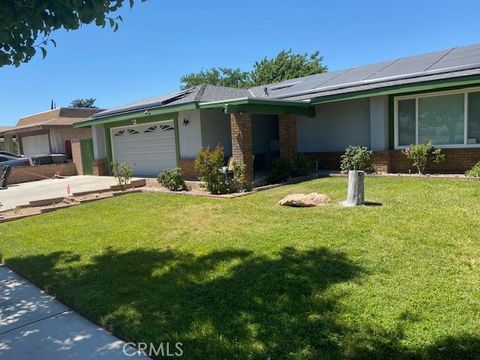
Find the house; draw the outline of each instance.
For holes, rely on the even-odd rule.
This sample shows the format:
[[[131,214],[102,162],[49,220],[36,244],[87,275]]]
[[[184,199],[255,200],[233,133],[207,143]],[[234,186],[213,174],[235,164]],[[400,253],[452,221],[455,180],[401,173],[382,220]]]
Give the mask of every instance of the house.
[[[15,142],[16,140],[14,136],[10,135],[4,136],[2,135],[4,131],[10,130],[14,127],[12,126],[0,126],[0,150],[3,150],[15,153]]]
[[[199,149],[206,146],[214,147],[219,143],[223,146],[227,155],[247,165],[249,178],[253,176],[254,168],[268,167],[273,158],[280,156],[292,158],[300,151],[316,159],[320,168],[338,169],[341,155],[348,145],[366,146],[374,150],[373,166],[380,172],[407,172],[410,165],[400,151],[409,145],[431,141],[436,146],[444,149],[448,160],[430,171],[461,173],[480,160],[480,45],[461,47],[364,66],[314,75],[250,89],[236,89],[206,85],[202,85],[97,113],[75,124],[77,128],[92,127],[94,167],[105,168],[113,160],[126,161],[134,166],[136,175],[155,176],[163,169],[179,166],[186,176],[195,176],[194,159]]]
[[[0,136],[4,137],[5,141],[10,142],[11,137],[16,137],[19,147],[18,151],[28,157],[56,153],[67,154],[67,158],[71,158],[71,148],[70,141],[77,138],[84,139],[91,139],[91,129],[87,127],[85,128],[74,128],[73,123],[89,117],[101,111],[100,109],[82,108],[58,108],[52,110],[20,118],[20,119],[15,127],[0,130]]]

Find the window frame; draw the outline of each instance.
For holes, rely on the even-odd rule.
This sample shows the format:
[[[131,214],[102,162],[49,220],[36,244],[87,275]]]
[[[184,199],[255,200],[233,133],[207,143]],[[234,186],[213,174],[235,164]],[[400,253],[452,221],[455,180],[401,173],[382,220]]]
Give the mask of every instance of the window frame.
[[[430,97],[435,97],[447,95],[462,94],[464,95],[464,144],[434,144],[435,147],[440,148],[480,148],[480,143],[474,144],[467,144],[468,136],[468,103],[469,93],[480,92],[480,87],[474,87],[466,89],[452,90],[424,93],[412,95],[396,96],[394,98],[394,148],[398,150],[407,148],[411,145],[399,145],[399,135],[398,102],[404,100],[415,100],[415,139],[417,145],[418,143],[419,99]]]

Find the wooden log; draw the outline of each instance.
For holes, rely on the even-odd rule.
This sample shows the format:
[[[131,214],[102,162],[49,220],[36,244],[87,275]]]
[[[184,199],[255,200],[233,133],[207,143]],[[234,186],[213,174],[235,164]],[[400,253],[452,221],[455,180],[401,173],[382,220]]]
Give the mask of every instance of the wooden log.
[[[350,170],[348,180],[348,189],[347,200],[342,203],[345,206],[349,207],[360,206],[364,204],[365,195],[364,190],[364,185],[365,173],[364,171]]]

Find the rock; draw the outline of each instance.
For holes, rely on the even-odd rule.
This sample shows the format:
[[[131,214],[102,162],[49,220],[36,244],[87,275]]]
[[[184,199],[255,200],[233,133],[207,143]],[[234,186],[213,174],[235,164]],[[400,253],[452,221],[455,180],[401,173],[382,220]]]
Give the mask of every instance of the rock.
[[[331,199],[327,195],[314,192],[306,195],[304,194],[292,194],[288,195],[279,201],[279,205],[285,206],[298,207],[312,207],[316,206],[325,205],[331,202]]]

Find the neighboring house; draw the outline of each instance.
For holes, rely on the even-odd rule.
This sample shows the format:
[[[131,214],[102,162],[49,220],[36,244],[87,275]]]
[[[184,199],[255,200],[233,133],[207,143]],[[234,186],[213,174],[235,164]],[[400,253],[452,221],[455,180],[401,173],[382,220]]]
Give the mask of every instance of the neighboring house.
[[[15,127],[6,129],[0,131],[0,135],[6,139],[15,136],[19,146],[19,152],[28,157],[56,153],[67,154],[71,159],[71,139],[91,139],[91,129],[87,127],[79,129],[73,127],[73,123],[89,117],[101,111],[100,109],[80,108],[58,108],[53,110],[48,111],[24,117],[20,119]]]
[[[237,89],[204,85],[149,99],[99,113],[74,125],[79,128],[92,126],[93,149],[96,166],[102,167],[114,160],[125,161],[133,164],[137,175],[155,176],[163,169],[179,166],[187,176],[195,176],[194,159],[199,149],[206,146],[215,147],[219,142],[224,148],[226,154],[247,165],[249,177],[253,177],[253,168],[267,167],[276,156],[293,157],[299,151],[317,159],[321,168],[338,170],[341,154],[348,145],[367,146],[375,151],[373,164],[377,171],[390,172],[408,171],[410,165],[399,150],[413,144],[432,141],[434,145],[445,149],[447,160],[431,171],[462,173],[480,159],[480,45],[473,45],[344,70],[325,73],[249,89]]]
[[[16,141],[15,137],[11,135],[7,135],[7,136],[2,135],[4,131],[10,130],[14,128],[13,126],[0,126],[0,150],[4,150],[15,153],[16,151],[16,146],[15,141]]]

